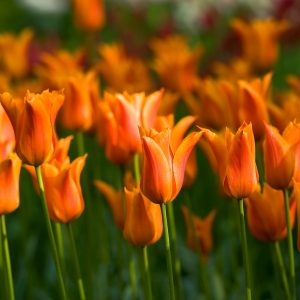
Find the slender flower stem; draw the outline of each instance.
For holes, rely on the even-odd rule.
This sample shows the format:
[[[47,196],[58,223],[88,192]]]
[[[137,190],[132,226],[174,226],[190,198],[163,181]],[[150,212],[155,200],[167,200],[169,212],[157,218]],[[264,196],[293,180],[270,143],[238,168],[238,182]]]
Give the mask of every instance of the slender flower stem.
[[[144,282],[145,280],[144,289],[145,299],[150,300],[152,300],[152,294],[151,279],[149,266],[148,253],[147,246],[144,246],[142,249],[143,262],[144,272]],[[133,159],[134,161],[134,171],[136,183],[138,186],[140,182],[140,173],[139,158],[139,154],[135,154]]]
[[[205,266],[204,266],[201,258],[202,252],[200,245],[200,236],[197,237],[197,234],[192,214],[192,207],[190,198],[188,194],[189,193],[185,193],[186,197],[188,209],[188,213],[190,225],[192,229],[192,232],[193,242],[195,246],[197,253],[199,264],[199,270],[200,276],[199,280],[200,282],[200,286],[202,285],[204,289],[204,291],[207,297],[207,299],[211,299],[211,294],[207,278],[206,270]]]
[[[250,270],[248,254],[247,238],[246,233],[246,229],[244,212],[243,199],[238,199],[240,228],[241,236],[241,240],[243,257],[245,270],[246,288],[246,298],[247,300],[251,300],[252,296],[251,286],[250,279]]]
[[[290,217],[290,213],[289,200],[288,191],[286,188],[284,191],[283,189],[285,211],[287,230],[288,245],[289,261],[289,267],[291,286],[291,299],[296,299],[295,275],[295,268],[294,255],[293,240],[291,224]]]
[[[170,235],[171,239],[170,238],[171,243],[170,244],[171,248],[172,260],[172,265],[175,266],[175,276],[174,278],[176,293],[179,300],[183,299],[183,291],[181,281],[181,264],[178,253],[177,242],[177,238],[175,221],[174,214],[173,202],[172,202],[167,205],[167,209],[169,224]]]
[[[62,233],[61,224],[56,222],[55,221],[54,225],[57,247],[60,260],[60,261],[62,268],[63,275],[65,275],[65,269],[64,260],[65,262],[64,255],[63,240]]]
[[[87,172],[86,167],[82,173],[82,186],[83,196],[85,200],[85,205],[84,224],[86,228],[86,233],[84,237],[85,241],[85,265],[84,263],[85,270],[84,274],[86,274],[87,280],[86,279],[87,287],[87,295],[89,299],[94,293],[93,274],[92,276],[93,270],[93,264],[92,259],[96,257],[94,251],[95,247],[93,239],[90,234],[93,232],[93,220],[91,204],[90,182],[92,179],[87,177]],[[86,154],[84,139],[84,134],[81,132],[77,132],[76,136],[77,150],[78,155],[81,156]]]
[[[135,178],[137,185],[139,184],[140,180],[140,175],[139,160],[139,154],[135,154],[133,160],[134,158],[134,170]]]
[[[147,246],[145,246],[140,250],[142,250],[143,262],[144,270],[145,282],[145,286],[144,290],[145,298],[147,300],[152,300],[152,293],[151,280],[149,267],[148,254]]]
[[[278,263],[281,273],[282,281],[285,292],[288,300],[292,299],[291,298],[290,290],[288,281],[286,272],[282,255],[279,242],[277,240],[274,244],[275,251]]]
[[[78,289],[80,297],[81,300],[85,300],[86,299],[84,287],[79,265],[78,256],[74,239],[73,231],[71,223],[68,223],[67,226],[69,238],[70,239],[71,249],[75,266],[75,268],[77,280]]]
[[[128,245],[127,244],[127,249],[128,247],[130,253],[129,254],[129,272],[131,288],[132,295],[132,299],[137,299],[138,297],[136,279],[135,263],[134,258],[134,253],[132,248]]]
[[[55,240],[49,215],[44,191],[44,186],[41,171],[41,167],[39,166],[35,168],[39,187],[42,200],[42,207],[45,220],[49,237],[52,252],[55,263],[57,273],[61,292],[62,299],[66,300],[67,296],[64,282],[62,273],[62,269],[60,263],[59,257]]]
[[[4,215],[1,215],[1,233],[3,246],[5,261],[6,269],[6,273],[8,282],[9,300],[13,300],[15,299],[14,290],[13,279],[12,274],[10,257],[8,241],[7,232],[6,226],[5,217]]]
[[[166,254],[167,262],[168,274],[169,284],[170,300],[174,300],[175,298],[175,292],[173,276],[172,256],[171,255],[170,242],[168,224],[168,220],[166,208],[166,204],[162,204],[161,207],[162,208],[163,222],[164,229],[165,241]]]

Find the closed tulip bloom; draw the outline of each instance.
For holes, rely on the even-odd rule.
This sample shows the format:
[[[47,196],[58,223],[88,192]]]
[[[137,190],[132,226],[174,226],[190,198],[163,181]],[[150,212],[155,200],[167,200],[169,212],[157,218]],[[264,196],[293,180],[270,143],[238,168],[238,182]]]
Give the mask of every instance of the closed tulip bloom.
[[[0,215],[10,213],[17,209],[19,206],[19,199],[20,201],[19,192],[19,179],[21,167],[22,162],[15,153],[11,153],[6,159],[0,162]]]
[[[110,207],[115,223],[120,230],[123,230],[124,225],[123,206],[123,202],[122,197],[124,196],[121,190],[117,190],[108,184],[103,181],[99,180],[95,180],[94,183],[95,187],[102,193],[105,198],[105,199]]]
[[[294,173],[295,163],[295,152],[298,144],[300,140],[300,131],[297,130],[297,125],[290,123],[284,131],[281,136],[277,129],[270,125],[265,124],[264,158],[265,168],[265,174],[267,183],[272,187],[276,189],[284,189],[288,187],[292,178]]]
[[[258,182],[258,173],[255,161],[255,143],[251,123],[249,124],[243,123],[236,133],[235,136],[230,130],[226,128],[225,139],[224,139],[207,129],[201,130],[203,131],[203,135],[208,142],[211,149],[214,160],[217,164],[217,169],[224,192],[231,197],[238,198],[243,198],[247,197],[254,192]]]
[[[268,242],[277,241],[283,239],[287,236],[287,232],[285,212],[284,207],[284,199],[282,191],[277,190],[273,189],[267,184],[264,185],[263,193],[256,191],[245,200],[247,207],[247,215],[249,230],[257,239]],[[290,205],[290,217],[292,226],[293,226],[295,219],[296,202],[291,200]]]
[[[63,103],[64,97],[61,93],[55,91],[53,92],[45,91],[40,94],[33,94],[28,92],[23,101],[19,99],[15,99],[8,93],[3,93],[0,99],[1,103],[11,122],[14,130],[16,141],[16,152],[23,162],[31,165],[38,166],[50,159],[54,149],[54,144],[56,140],[55,130],[54,126],[57,113]]]
[[[94,117],[95,103],[99,100],[98,81],[97,81],[94,73],[90,72],[86,74],[78,73],[77,74],[67,78],[65,81],[65,100],[60,111],[59,117],[61,122],[64,127],[70,130],[86,131],[91,129],[94,121]]]
[[[136,246],[144,246],[152,244],[158,241],[162,235],[163,227],[161,209],[159,205],[152,202],[148,199],[140,192],[139,188],[134,188],[131,192],[125,188],[126,204],[126,214],[123,233],[125,239],[131,243]]]
[[[263,79],[256,78],[250,82],[246,81],[239,81],[239,90],[241,102],[240,115],[240,119],[247,122],[252,122],[253,130],[256,140],[261,140],[264,135],[264,122],[269,122],[269,117],[267,105],[268,95],[272,74],[270,73],[263,77]]]
[[[104,26],[105,20],[105,14],[103,0],[91,0],[87,1],[83,0],[73,0],[75,22],[79,28],[80,28],[87,31],[95,31],[100,29]]]
[[[207,260],[208,255],[211,251],[213,247],[212,228],[213,223],[216,214],[216,210],[212,210],[206,217],[202,219],[194,214],[192,214],[186,206],[180,206],[183,214],[186,227],[187,237],[187,244],[190,249],[194,251],[200,250],[201,259]],[[198,243],[199,247],[194,243]],[[192,225],[191,220],[193,223]]]
[[[171,129],[166,129],[158,133],[153,130],[149,131],[146,135],[142,136],[143,149],[144,155],[143,166],[141,180],[141,192],[153,202],[158,204],[167,203],[175,199],[181,188],[183,183],[186,164],[190,154],[200,137],[201,133],[199,132],[191,132],[180,144],[173,148],[171,144]]]
[[[47,163],[45,163],[42,170],[42,174],[45,188],[45,194],[50,218],[55,222],[68,223],[79,217],[82,213],[84,209],[84,203],[80,183],[80,176],[86,160],[86,155],[76,159],[70,164],[64,166],[63,168],[59,169],[52,165]]]

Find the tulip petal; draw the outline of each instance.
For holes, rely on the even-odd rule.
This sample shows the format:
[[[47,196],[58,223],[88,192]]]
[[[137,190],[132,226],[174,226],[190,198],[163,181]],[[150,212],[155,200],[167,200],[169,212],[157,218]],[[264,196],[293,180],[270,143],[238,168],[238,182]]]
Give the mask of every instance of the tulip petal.
[[[185,138],[179,146],[175,153],[173,161],[173,166],[174,182],[175,186],[173,192],[172,199],[174,199],[177,195],[182,187],[184,176],[186,164],[191,152],[196,144],[200,138],[202,134],[202,132],[192,132]]]
[[[236,134],[232,143],[228,158],[224,181],[223,180],[224,191],[229,195],[235,198],[243,198],[249,196],[255,189],[258,182],[258,175],[255,162],[255,156],[253,157],[252,149],[248,142],[248,133],[242,131],[242,132]]]
[[[145,196],[149,198],[152,202],[157,203],[165,203],[171,200],[172,194],[172,184],[173,180],[172,175],[172,167],[169,162],[167,157],[160,145],[151,138],[146,136],[143,136],[142,140],[144,151],[144,164],[142,177],[141,182],[142,191]]]

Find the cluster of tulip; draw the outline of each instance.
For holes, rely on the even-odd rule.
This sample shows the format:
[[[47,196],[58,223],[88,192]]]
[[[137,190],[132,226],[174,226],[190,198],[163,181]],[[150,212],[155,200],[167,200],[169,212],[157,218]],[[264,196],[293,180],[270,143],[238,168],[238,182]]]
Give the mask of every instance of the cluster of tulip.
[[[18,36],[7,34],[0,34],[0,156],[0,173],[1,257],[5,262],[0,267],[5,279],[5,294],[8,299],[14,299],[14,290],[5,220],[4,216],[18,208],[20,200],[19,183],[22,164],[32,177],[33,184],[41,198],[43,211],[58,279],[62,299],[68,299],[69,294],[64,265],[62,223],[67,226],[76,273],[78,296],[81,300],[94,297],[82,278],[71,222],[80,217],[86,207],[84,230],[90,236],[93,204],[89,193],[96,188],[104,196],[110,206],[114,221],[128,243],[142,250],[142,274],[145,299],[153,299],[152,284],[147,247],[157,242],[164,233],[170,299],[182,299],[182,276],[173,203],[183,188],[186,195],[186,205],[180,205],[186,228],[187,245],[198,254],[201,292],[211,298],[215,297],[209,287],[206,264],[213,247],[212,228],[217,209],[212,208],[207,217],[202,219],[194,213],[188,191],[197,179],[197,148],[206,158],[219,180],[219,194],[236,200],[238,204],[241,246],[245,271],[246,298],[251,299],[255,293],[252,288],[250,267],[251,255],[247,242],[247,229],[259,240],[273,243],[276,252],[282,281],[280,286],[285,299],[296,299],[295,255],[292,231],[298,211],[298,248],[300,252],[300,94],[300,77],[288,76],[289,92],[271,91],[272,69],[278,58],[279,48],[278,39],[289,27],[288,22],[272,20],[255,20],[247,22],[235,18],[230,25],[240,39],[241,55],[226,63],[212,61],[206,77],[198,75],[198,64],[205,50],[201,45],[190,48],[186,39],[178,34],[164,38],[154,38],[148,45],[154,55],[150,66],[157,75],[156,81],[151,77],[147,62],[141,58],[130,56],[122,44],[87,43],[87,47],[74,53],[54,48],[50,52],[40,50],[33,64],[29,59],[35,34],[27,28]],[[81,189],[80,177],[86,162],[94,159],[94,153],[101,149],[110,165],[119,166],[121,176],[112,186],[105,180],[83,176]],[[90,33],[101,29],[105,20],[102,1],[90,1],[95,15],[85,13],[91,11],[87,1],[76,0],[74,4],[76,24],[82,29]],[[126,244],[129,253],[131,293],[133,299],[138,297],[135,274],[134,251]],[[79,156],[71,162],[68,153],[73,136],[61,137],[66,131],[75,133]],[[279,241],[287,238],[288,267],[282,257]],[[92,136],[100,148],[89,152],[83,141]],[[189,113],[175,122],[175,115],[182,104]],[[100,91],[99,78],[103,79],[105,88]],[[244,217],[244,202],[246,206],[247,223]],[[193,131],[186,134],[192,125],[196,125]]]

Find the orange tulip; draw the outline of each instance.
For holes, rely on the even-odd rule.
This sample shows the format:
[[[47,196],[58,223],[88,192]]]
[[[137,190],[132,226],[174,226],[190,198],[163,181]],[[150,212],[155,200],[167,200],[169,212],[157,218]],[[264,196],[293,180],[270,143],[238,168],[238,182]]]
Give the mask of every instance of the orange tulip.
[[[108,85],[108,88],[113,90],[115,92],[121,92],[126,91],[130,93],[136,93],[142,91],[149,91],[151,87],[151,81],[149,73],[147,68],[144,62],[137,58],[131,57],[127,54],[125,49],[123,45],[117,44],[109,44],[111,45],[104,44],[99,47],[99,53],[102,59],[100,63],[96,67],[104,78]]]
[[[243,198],[247,197],[252,193],[253,193],[258,183],[258,174],[255,161],[255,143],[251,123],[249,124],[243,123],[238,130],[235,135],[230,130],[226,128],[225,139],[219,136],[207,129],[202,129],[203,135],[208,142],[212,151],[212,154],[216,163],[217,169],[224,192],[231,197],[238,198]]]
[[[262,139],[264,135],[264,122],[269,122],[269,118],[267,106],[268,94],[272,75],[270,72],[261,79],[256,78],[250,82],[244,81],[239,81],[239,87],[241,103],[240,116],[240,120],[248,123],[251,122],[256,140]]]
[[[40,94],[33,94],[28,92],[23,101],[19,99],[13,99],[9,93],[2,93],[0,100],[3,107],[7,113],[13,127],[16,139],[16,152],[23,162],[36,166],[37,166],[50,159],[54,149],[54,144],[56,140],[54,125],[57,113],[63,103],[64,97],[62,94],[55,91],[53,92],[45,91]]]
[[[176,139],[173,137],[171,138],[171,129],[166,129],[159,133],[154,130],[150,130],[147,134],[143,135],[142,138],[144,157],[141,181],[141,190],[143,194],[153,202],[158,204],[167,203],[175,199],[181,188],[183,183],[186,163],[193,148],[200,138],[201,133],[197,132],[190,133],[179,145],[175,143],[173,148],[171,143]]]
[[[41,78],[45,86],[51,89],[60,89],[64,88],[64,84],[67,78],[81,72],[83,66],[84,54],[83,50],[79,50],[74,53],[71,53],[65,50],[59,50],[53,53],[42,53],[39,64],[35,68],[35,72],[38,78]]]
[[[24,29],[18,37],[8,33],[0,35],[0,68],[5,70],[7,74],[11,75],[14,77],[19,78],[27,75],[30,67],[29,62],[29,49],[33,36],[33,32],[29,29]]]
[[[284,199],[282,191],[280,191],[273,189],[267,184],[265,184],[262,194],[260,191],[256,191],[245,200],[247,207],[247,216],[249,229],[252,234],[258,239],[264,241],[276,241],[283,239],[287,236],[287,232],[285,212],[284,207]],[[295,216],[296,202],[291,200],[290,205],[290,212],[291,226],[293,226],[295,220]]]
[[[211,251],[213,246],[212,231],[212,225],[216,214],[216,210],[212,210],[204,219],[202,219],[195,215],[191,213],[187,207],[181,205],[181,209],[183,214],[187,232],[187,245],[191,250],[195,251],[199,248],[195,244],[195,242],[199,243],[199,247],[200,254],[202,259],[207,260],[209,252]],[[191,220],[193,223],[192,225]]]
[[[154,66],[155,71],[159,74],[164,86],[180,93],[183,94],[190,92],[197,82],[197,67],[199,58],[203,51],[201,45],[192,50],[188,48],[188,44],[185,38],[181,36],[169,36],[171,37],[160,39],[156,39],[152,41],[151,47],[155,53]]]
[[[0,162],[0,215],[10,213],[19,207],[19,179],[21,167],[22,162],[15,153],[10,153],[6,159]]]
[[[267,20],[254,20],[248,23],[237,19],[231,20],[231,25],[233,28],[239,35],[241,39],[242,43],[243,54],[244,58],[251,62],[253,66],[259,69],[265,69],[271,67],[278,58],[279,46],[278,39],[281,33],[287,29],[288,25],[285,21]]]
[[[139,126],[142,126],[146,128],[151,128],[154,124],[155,119],[158,108],[164,90],[159,90],[147,96],[143,93],[133,94],[118,94],[114,96],[110,94],[106,93],[104,97],[104,101],[99,102],[100,115],[99,118],[102,122],[97,121],[99,125],[98,130],[99,141],[104,146],[106,155],[110,160],[116,163],[125,163],[129,161],[134,153],[140,152],[142,147],[139,132]]]
[[[148,199],[140,192],[139,188],[135,188],[131,191],[125,188],[126,202],[126,214],[123,233],[125,239],[130,242],[136,246],[144,246],[152,244],[159,240],[162,234],[163,228],[161,209],[159,205],[152,202]]]
[[[84,203],[80,183],[80,175],[84,166],[86,158],[86,155],[76,159],[70,164],[65,165],[60,169],[56,168],[55,166],[48,163],[43,164],[42,173],[44,183],[46,199],[50,218],[55,222],[68,223],[79,217],[82,213],[84,209]]]
[[[105,14],[103,0],[87,0],[89,1],[81,0],[73,0],[75,20],[76,23],[79,28],[89,31],[95,31],[100,29],[104,26],[105,20]]]
[[[94,121],[94,115],[95,107],[99,99],[98,82],[96,79],[95,74],[91,72],[86,74],[78,73],[74,75],[67,78],[64,85],[65,87],[65,100],[62,106],[59,116],[60,116],[60,120],[64,127],[70,130],[86,131],[91,129]]]
[[[125,197],[124,196],[121,190],[117,190],[103,181],[99,180],[95,180],[94,183],[95,187],[103,194],[110,207],[115,223],[120,230],[123,230],[124,226],[123,208],[123,204],[122,197]]]
[[[288,188],[291,180],[294,173],[295,163],[295,152],[300,140],[300,133],[299,126],[291,122],[284,131],[282,135],[280,135],[277,129],[270,125],[265,124],[265,133],[264,152],[265,174],[267,183],[272,187],[276,189],[283,189]]]

